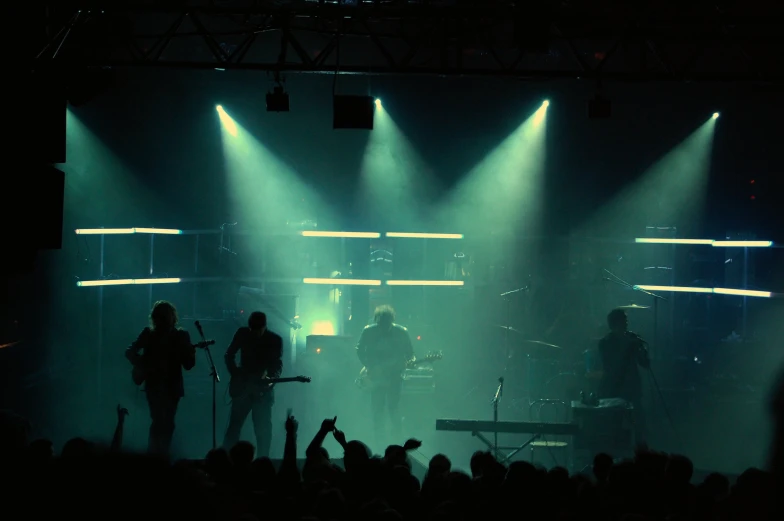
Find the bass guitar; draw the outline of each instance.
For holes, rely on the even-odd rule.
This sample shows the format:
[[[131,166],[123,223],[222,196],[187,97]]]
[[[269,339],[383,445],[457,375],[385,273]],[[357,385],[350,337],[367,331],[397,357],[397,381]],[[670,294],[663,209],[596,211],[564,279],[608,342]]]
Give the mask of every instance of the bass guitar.
[[[133,365],[131,372],[131,377],[134,384],[138,386],[142,385],[150,375],[155,373],[164,369],[165,368],[145,366],[143,359],[138,363]],[[215,340],[208,340],[193,344],[193,348],[204,348],[215,344]]]
[[[370,389],[384,385],[394,379],[403,377],[405,370],[418,368],[418,366],[443,359],[443,352],[429,352],[425,357],[412,360],[405,363],[403,368],[384,366],[375,367],[371,369],[363,366],[354,383],[361,389]]]
[[[229,384],[229,394],[232,399],[242,396],[253,395],[261,395],[269,391],[273,384],[294,382],[307,383],[311,383],[311,378],[306,376],[271,378],[263,378],[256,374],[252,375],[243,374],[241,369],[231,377]]]

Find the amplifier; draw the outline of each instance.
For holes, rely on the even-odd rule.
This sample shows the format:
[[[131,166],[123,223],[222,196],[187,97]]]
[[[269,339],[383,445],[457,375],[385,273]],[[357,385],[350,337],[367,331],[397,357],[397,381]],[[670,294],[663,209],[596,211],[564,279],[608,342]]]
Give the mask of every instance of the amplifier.
[[[402,390],[403,394],[419,395],[430,394],[434,393],[436,388],[435,373],[432,368],[417,368],[413,369],[406,369],[403,376],[404,377]]]
[[[604,399],[595,406],[585,404],[580,401],[571,401],[572,422],[577,424],[579,434],[574,437],[574,449],[579,450],[586,450],[594,453],[603,452],[614,454],[633,452],[635,444],[634,435],[634,409],[631,403],[617,399]]]

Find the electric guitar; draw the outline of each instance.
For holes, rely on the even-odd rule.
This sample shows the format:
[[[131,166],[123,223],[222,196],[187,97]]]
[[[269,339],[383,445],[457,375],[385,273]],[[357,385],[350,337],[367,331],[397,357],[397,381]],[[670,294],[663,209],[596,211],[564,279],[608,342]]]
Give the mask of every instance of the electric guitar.
[[[269,391],[273,384],[294,382],[307,383],[311,383],[311,378],[306,376],[287,377],[277,378],[263,378],[256,374],[252,375],[245,375],[240,368],[231,378],[229,384],[229,394],[232,399],[242,396],[253,395],[261,395]]]
[[[402,370],[397,363],[395,367],[387,365],[381,365],[370,369],[363,367],[355,380],[355,384],[361,389],[371,389],[389,382],[391,378],[396,378],[401,377],[406,369],[413,369],[423,364],[434,362],[443,358],[442,351],[428,353],[425,357],[412,360],[405,363]]]
[[[131,377],[134,384],[138,386],[142,385],[150,375],[155,373],[164,369],[164,367],[155,367],[145,366],[143,359],[138,363],[133,365],[131,372]],[[215,344],[215,340],[208,340],[193,344],[193,348],[204,348]]]

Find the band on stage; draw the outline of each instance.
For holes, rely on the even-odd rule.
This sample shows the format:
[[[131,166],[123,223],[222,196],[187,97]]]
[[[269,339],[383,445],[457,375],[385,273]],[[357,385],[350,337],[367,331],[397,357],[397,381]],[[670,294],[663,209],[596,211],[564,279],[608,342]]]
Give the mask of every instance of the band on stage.
[[[144,386],[150,417],[148,449],[151,453],[169,455],[178,405],[184,396],[183,371],[190,371],[196,364],[196,348],[206,343],[193,344],[187,331],[179,327],[177,309],[168,301],[159,301],[154,304],[149,317],[149,326],[144,328],[125,353],[131,363],[133,382]],[[223,441],[224,448],[230,448],[239,441],[243,425],[251,416],[256,442],[257,456],[269,456],[272,434],[272,409],[274,402],[274,384],[286,381],[310,381],[304,377],[280,378],[283,368],[283,339],[267,327],[267,318],[264,312],[256,311],[249,315],[247,325],[237,329],[224,357],[230,377],[229,392],[231,399],[229,418]],[[407,328],[395,322],[395,309],[383,304],[375,309],[373,323],[363,329],[356,345],[357,356],[363,367],[357,383],[366,390],[377,444],[382,445],[401,439],[404,435],[400,405],[405,373],[419,364],[439,359],[441,355],[429,355],[418,360]],[[613,309],[607,316],[608,332],[598,340],[591,365],[585,373],[597,382],[590,399],[613,398],[628,402],[635,410],[634,428],[638,442],[645,440],[645,416],[642,410],[642,382],[638,368],[650,368],[650,361],[646,342],[638,335],[629,331],[629,319],[624,307]],[[527,341],[538,348],[559,348],[546,342]],[[533,391],[528,400],[535,398]]]

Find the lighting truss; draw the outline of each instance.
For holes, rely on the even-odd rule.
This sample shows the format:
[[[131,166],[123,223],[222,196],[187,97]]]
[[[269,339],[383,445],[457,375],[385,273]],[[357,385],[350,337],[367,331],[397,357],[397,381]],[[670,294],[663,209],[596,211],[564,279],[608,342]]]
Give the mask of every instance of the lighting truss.
[[[83,1],[54,3],[41,13],[40,27],[48,39],[27,50],[34,68],[78,66],[110,67],[129,66],[315,73],[514,77],[528,79],[590,79],[640,81],[713,81],[784,82],[782,66],[783,44],[777,29],[782,26],[782,13],[775,2],[742,4],[720,9],[710,3],[670,2],[641,11],[611,0],[588,2],[544,2],[540,8],[531,3],[494,0],[443,2],[396,0],[358,0],[353,7],[334,1],[260,0],[252,2],[210,2],[191,0],[173,2],[125,1]]]

